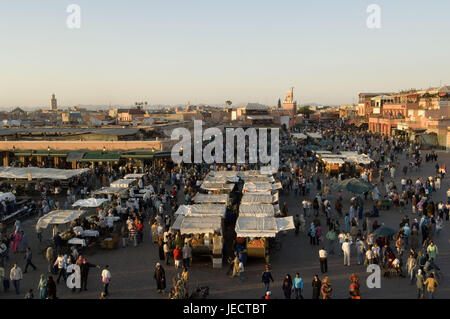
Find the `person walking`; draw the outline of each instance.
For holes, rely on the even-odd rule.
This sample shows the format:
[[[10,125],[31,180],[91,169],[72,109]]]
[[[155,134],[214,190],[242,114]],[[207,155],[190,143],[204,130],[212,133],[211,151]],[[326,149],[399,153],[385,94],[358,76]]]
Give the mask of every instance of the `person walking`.
[[[417,272],[416,278],[417,296],[418,299],[424,299],[424,279],[421,268]]]
[[[32,252],[30,247],[27,247],[26,249],[26,253],[24,259],[26,259],[26,263],[23,274],[24,273],[27,273],[28,266],[32,266],[34,271],[35,270],[38,268],[32,263]]]
[[[242,284],[244,277],[244,264],[240,259],[238,267],[239,279]]]
[[[293,284],[291,277],[289,274],[286,274],[285,278],[283,279],[282,286],[283,294],[284,292],[285,299],[291,299],[292,286]]]
[[[10,279],[12,283],[15,288],[16,294],[20,294],[20,282],[23,278],[23,276],[22,271],[20,267],[19,268],[16,262],[11,269],[10,274]]]
[[[48,294],[47,293],[47,284],[48,280],[45,278],[44,274],[41,274],[40,276],[40,280],[38,286],[38,288],[40,299],[47,299]]]
[[[351,249],[350,251],[351,245],[351,244],[348,239],[345,239],[344,243],[342,245],[342,250],[344,254],[344,266],[350,266],[350,255]]]
[[[424,281],[424,285],[426,285],[428,294],[430,299],[434,299],[434,296],[435,290],[438,285],[437,281],[434,277],[434,275],[432,272],[429,277]]]
[[[45,256],[48,263],[48,272],[50,273],[54,273],[54,262],[55,260],[54,255],[54,251],[53,247],[49,246],[46,251],[46,256]]]
[[[262,281],[265,286],[265,288],[266,292],[270,290],[270,281],[274,282],[274,280],[270,271],[269,267],[266,266],[265,270],[262,274]]]
[[[157,263],[155,267],[154,276],[155,281],[156,279],[157,287],[157,291],[158,293],[162,293],[166,288],[166,282],[165,271],[163,267],[162,267],[160,263]]]
[[[183,260],[183,266],[186,268],[190,266],[190,262],[192,258],[192,250],[191,246],[187,243],[186,242],[182,250]]]
[[[325,250],[323,246],[319,251],[320,268],[322,273],[322,274],[327,272],[328,268],[327,261],[328,254],[326,250]]]
[[[295,295],[295,299],[304,299],[302,295],[302,293],[304,286],[303,280],[300,276],[299,273],[296,273],[294,278],[292,287],[294,291]]]
[[[318,276],[319,275],[315,275],[312,282],[312,288],[313,290],[312,299],[319,299],[322,285],[321,281]]]
[[[62,253],[59,253],[57,258],[55,261],[54,266],[57,266],[58,268],[58,272],[59,274],[57,280],[55,281],[59,284],[61,278],[62,276],[65,282],[66,280],[66,270],[65,272],[66,265],[66,261]]]
[[[111,281],[111,273],[109,269],[109,265],[106,265],[101,274],[101,278],[102,282],[104,285],[104,292],[105,296],[107,296],[109,295],[108,291],[109,285]]]
[[[432,240],[426,249],[427,253],[428,253],[429,257],[435,261],[439,252],[437,247]]]
[[[56,284],[53,278],[53,276],[49,276],[47,280],[46,288],[47,292],[47,299],[57,299],[56,293],[57,289],[56,288]]]

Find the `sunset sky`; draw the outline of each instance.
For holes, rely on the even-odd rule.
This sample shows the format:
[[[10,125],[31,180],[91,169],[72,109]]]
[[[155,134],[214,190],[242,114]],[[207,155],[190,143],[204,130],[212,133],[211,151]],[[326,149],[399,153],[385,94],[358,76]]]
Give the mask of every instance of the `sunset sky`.
[[[274,106],[291,86],[295,86],[295,99],[300,103],[342,104],[356,102],[358,92],[388,91],[435,86],[450,85],[450,1],[444,0],[425,1],[387,0],[308,1],[294,0],[231,0],[227,1],[205,0],[140,1],[72,0],[12,1],[0,0],[0,107],[6,109],[16,106],[48,106],[51,94],[56,93],[59,105],[99,104],[130,105],[137,101],[147,101],[151,104],[175,104],[188,103],[223,104],[225,100],[232,100],[234,105],[253,101]],[[366,26],[367,6],[373,3],[381,6],[381,29],[370,29]],[[69,4],[78,4],[81,8],[81,28],[70,30],[66,24],[67,15],[66,9]]]

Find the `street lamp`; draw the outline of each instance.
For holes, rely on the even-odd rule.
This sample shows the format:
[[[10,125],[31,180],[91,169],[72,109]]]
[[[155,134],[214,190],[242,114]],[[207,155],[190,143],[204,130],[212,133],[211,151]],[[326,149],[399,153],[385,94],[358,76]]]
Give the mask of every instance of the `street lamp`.
[[[103,145],[102,154],[105,154],[106,150],[106,147],[104,146]]]
[[[47,149],[48,153],[50,153],[51,149],[49,145]]]

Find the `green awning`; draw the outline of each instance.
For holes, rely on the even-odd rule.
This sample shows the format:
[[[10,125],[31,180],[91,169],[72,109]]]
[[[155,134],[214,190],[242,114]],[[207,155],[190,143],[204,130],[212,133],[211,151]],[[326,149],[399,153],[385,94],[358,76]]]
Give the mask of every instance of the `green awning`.
[[[171,152],[160,152],[156,154],[155,153],[155,158],[166,158],[171,157],[172,153],[171,155]]]
[[[82,160],[84,155],[87,152],[83,151],[73,151],[68,154],[66,160],[68,162],[76,162]]]
[[[14,153],[16,157],[17,156],[42,156],[47,157],[45,156],[56,157],[63,157],[67,156],[68,152],[66,151],[62,151],[54,150],[49,152],[46,150],[37,150],[35,151],[17,151]]]
[[[107,152],[103,153],[102,151],[89,151],[84,154],[83,158],[78,161],[83,162],[100,162],[115,161],[119,161],[120,159],[120,153],[118,152]]]
[[[131,152],[125,152],[121,153],[121,158],[127,158],[146,159],[150,159],[154,157],[156,153],[157,152],[149,151],[133,151]]]

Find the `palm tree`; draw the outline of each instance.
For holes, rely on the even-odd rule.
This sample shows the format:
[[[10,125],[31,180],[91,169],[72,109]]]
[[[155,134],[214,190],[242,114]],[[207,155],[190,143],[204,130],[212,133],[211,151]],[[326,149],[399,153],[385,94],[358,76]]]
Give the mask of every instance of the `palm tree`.
[[[232,101],[228,100],[225,102],[229,107],[232,103]]]

